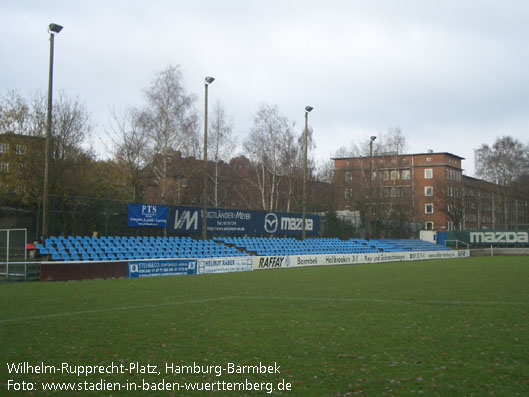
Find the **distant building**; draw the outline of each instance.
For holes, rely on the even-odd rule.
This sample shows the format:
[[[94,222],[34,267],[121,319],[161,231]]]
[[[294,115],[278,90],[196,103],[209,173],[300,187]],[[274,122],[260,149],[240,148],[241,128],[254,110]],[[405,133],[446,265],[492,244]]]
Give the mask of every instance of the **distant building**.
[[[527,197],[515,197],[502,190],[500,186],[463,175],[462,157],[451,153],[430,153],[408,154],[389,153],[368,157],[334,158],[335,210],[359,210],[362,218],[366,219],[370,200],[372,211],[372,222],[376,224],[403,223],[404,219],[410,222],[420,222],[424,229],[440,231],[463,229],[494,228],[498,227],[507,228],[528,223]]]
[[[18,134],[7,133],[5,134],[0,134],[0,194],[4,203],[11,201],[15,201],[28,203],[35,202],[41,191],[43,180],[44,138]]]

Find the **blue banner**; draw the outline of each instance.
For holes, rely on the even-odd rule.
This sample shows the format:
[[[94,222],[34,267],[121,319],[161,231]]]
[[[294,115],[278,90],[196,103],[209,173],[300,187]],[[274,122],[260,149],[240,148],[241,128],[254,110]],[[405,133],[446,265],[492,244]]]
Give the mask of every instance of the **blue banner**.
[[[256,212],[255,234],[262,235],[301,235],[302,231],[302,215],[297,213],[275,212]],[[319,236],[320,221],[320,217],[316,215],[306,215],[306,236]]]
[[[154,227],[163,228],[167,227],[167,222],[169,210],[169,206],[163,205],[137,204],[128,203],[128,227]]]
[[[171,259],[173,260],[152,260],[132,262],[128,262],[127,275],[128,278],[154,277],[161,276],[188,275],[196,274],[197,271],[196,260],[185,259],[181,260]]]
[[[302,214],[292,213],[240,210],[228,209],[208,208],[207,217],[207,234],[236,234],[280,236],[285,235],[302,235]],[[198,207],[185,207],[179,206],[170,208],[169,219],[167,227],[169,233],[182,234],[200,234],[202,229],[202,209]],[[316,215],[306,215],[306,236],[319,236],[320,217]]]

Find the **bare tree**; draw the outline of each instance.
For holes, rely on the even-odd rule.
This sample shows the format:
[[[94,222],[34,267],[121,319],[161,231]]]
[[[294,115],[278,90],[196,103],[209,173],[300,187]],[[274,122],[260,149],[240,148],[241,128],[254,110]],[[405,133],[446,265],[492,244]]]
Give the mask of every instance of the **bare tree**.
[[[187,93],[184,87],[182,73],[179,66],[169,66],[157,74],[149,87],[144,91],[147,102],[146,106],[138,113],[137,122],[140,128],[149,134],[151,152],[150,160],[154,165],[153,169],[155,182],[161,188],[161,200],[165,203],[171,154],[175,151],[180,151],[183,155],[193,154],[196,147],[197,137],[197,117],[194,109],[195,97]]]
[[[212,181],[214,194],[213,199],[213,205],[217,207],[221,206],[223,200],[220,194],[223,180],[221,170],[221,165],[228,161],[235,145],[235,141],[232,135],[233,128],[231,121],[227,118],[225,110],[219,100],[214,108],[208,131],[209,136],[208,141],[208,153],[212,153],[212,160],[214,163],[213,175],[209,175],[209,179]]]
[[[141,198],[142,183],[141,182],[141,171],[145,165],[148,151],[148,135],[141,123],[138,123],[138,117],[137,110],[132,107],[126,110],[116,111],[114,108],[111,112],[111,132],[110,137],[113,143],[113,155],[116,162],[124,168],[127,182],[131,189],[131,199],[133,202]]]
[[[452,227],[455,229],[460,229],[464,222],[466,200],[476,200],[479,211],[481,197],[479,196],[474,198],[465,196],[465,189],[463,182],[462,176],[459,172],[457,178],[449,180],[450,179],[443,180],[439,179],[435,185],[431,187],[432,191],[431,194],[434,198],[437,208],[447,216],[448,222],[452,222]]]
[[[80,102],[78,98],[74,99],[67,97],[62,91],[54,103],[52,140],[53,154],[55,160],[62,160],[78,156],[82,152],[81,145],[91,132],[93,127],[89,113],[84,105]]]
[[[253,163],[255,170],[256,182],[250,181],[259,189],[261,200],[261,205],[264,210],[272,211],[277,208],[279,196],[279,186],[284,174],[284,170],[282,166],[285,162],[285,156],[289,155],[285,149],[289,147],[288,142],[293,133],[293,123],[280,113],[277,106],[263,104],[255,114],[253,127],[248,137],[243,146],[246,153]]]
[[[517,207],[516,201],[511,197],[518,189],[519,185],[519,181],[529,174],[529,145],[525,145],[519,141],[509,136],[505,136],[501,138],[498,138],[492,147],[484,144],[479,148],[475,150],[475,163],[476,175],[489,182],[496,184],[497,188],[497,194],[501,201],[500,205],[503,213],[504,224],[515,223],[516,209],[511,207]]]
[[[28,134],[28,126],[30,123],[31,113],[31,109],[26,100],[17,91],[9,90],[0,99],[0,132],[4,134],[7,133],[23,135]]]
[[[509,186],[521,175],[529,173],[529,145],[525,145],[519,141],[509,136],[505,136],[501,138],[498,138],[492,147],[486,144],[482,144],[479,148],[475,150],[475,167],[477,176],[487,181],[503,186]]]

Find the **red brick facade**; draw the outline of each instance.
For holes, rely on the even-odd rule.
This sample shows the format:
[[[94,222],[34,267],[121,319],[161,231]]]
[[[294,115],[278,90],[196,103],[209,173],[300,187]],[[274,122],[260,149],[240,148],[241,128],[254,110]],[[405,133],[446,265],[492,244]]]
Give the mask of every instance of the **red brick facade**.
[[[450,217],[447,213],[445,196],[460,198],[463,194],[461,186],[462,176],[462,169],[461,162],[463,158],[450,153],[425,153],[421,154],[390,154],[373,156],[371,165],[370,157],[342,158],[334,159],[335,163],[334,185],[335,189],[335,209],[340,210],[347,209],[356,210],[360,207],[364,207],[363,216],[365,215],[366,200],[369,200],[369,194],[364,192],[369,190],[369,171],[371,167],[373,171],[371,183],[371,202],[374,207],[383,200],[387,206],[394,202],[399,202],[398,210],[403,211],[406,207],[409,212],[409,222],[416,222],[423,223],[425,229],[443,230],[447,228]]]
[[[367,211],[370,191],[372,208],[378,205],[393,206],[395,212],[405,212],[409,222],[418,222],[423,224],[425,229],[440,231],[466,229],[513,229],[526,228],[529,223],[529,199],[522,189],[508,188],[463,175],[462,157],[449,153],[423,153],[421,154],[390,154],[373,156],[372,160],[368,157],[340,158],[334,159],[335,164],[334,181],[336,210],[359,210],[365,219]],[[368,177],[371,167],[373,171],[371,182]]]

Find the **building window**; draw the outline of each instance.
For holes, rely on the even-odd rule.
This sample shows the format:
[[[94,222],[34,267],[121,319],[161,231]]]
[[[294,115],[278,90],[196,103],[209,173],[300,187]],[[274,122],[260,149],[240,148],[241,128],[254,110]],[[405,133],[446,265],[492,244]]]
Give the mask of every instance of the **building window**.
[[[352,181],[352,173],[350,172],[346,172],[345,175],[345,182],[347,183],[351,183]]]
[[[405,180],[409,180],[410,178],[410,170],[402,170],[402,179]]]
[[[345,189],[345,198],[348,199],[352,199],[353,197],[353,190],[351,189]]]
[[[431,157],[427,157],[426,160],[426,162],[431,162]]]
[[[24,145],[16,145],[15,149],[15,153],[18,155],[22,155],[26,154],[26,146]]]
[[[425,214],[433,214],[434,210],[433,209],[433,204],[425,204]]]
[[[432,179],[433,177],[433,169],[425,169],[424,172],[424,178],[427,179]]]
[[[9,145],[5,143],[0,143],[0,153],[7,153],[8,151]]]
[[[425,196],[429,197],[433,196],[433,187],[429,186],[426,186],[425,189]]]
[[[398,170],[394,170],[392,171],[391,172],[391,180],[397,180],[399,177],[399,172]]]
[[[426,222],[425,225],[425,229],[428,230],[433,230],[434,224],[433,222]]]
[[[389,180],[389,172],[387,171],[383,171],[383,180],[385,181]]]
[[[406,158],[402,158],[402,164],[406,164]]]

